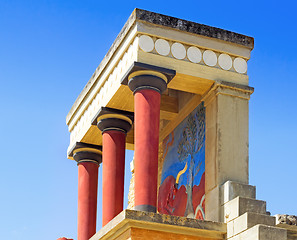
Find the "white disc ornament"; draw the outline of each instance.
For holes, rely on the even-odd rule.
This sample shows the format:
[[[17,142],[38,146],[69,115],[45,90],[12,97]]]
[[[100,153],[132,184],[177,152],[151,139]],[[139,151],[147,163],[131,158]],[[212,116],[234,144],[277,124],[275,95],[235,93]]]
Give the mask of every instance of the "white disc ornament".
[[[220,67],[225,70],[230,70],[232,66],[232,60],[230,56],[226,54],[220,54],[219,59],[218,57],[218,62]]]
[[[193,47],[189,47],[187,51],[187,56],[190,61],[194,63],[198,63],[200,62],[202,58],[202,54],[199,48],[195,47],[191,46]]]
[[[154,48],[154,42],[152,38],[146,35],[141,35],[139,38],[139,47],[145,52],[151,52]]]
[[[211,66],[215,66],[217,63],[217,57],[215,53],[211,50],[206,50],[205,52],[204,50],[203,56],[203,60],[206,65]]]
[[[240,57],[236,58],[235,57],[233,65],[236,72],[243,74],[247,72],[247,62],[242,58],[238,58]]]
[[[177,59],[184,59],[186,56],[186,50],[184,46],[180,43],[174,43],[173,45],[172,43],[171,49],[172,55]]]
[[[166,56],[169,54],[170,50],[170,46],[168,42],[169,41],[167,41],[163,39],[160,39],[156,40],[155,44],[155,48],[157,52],[161,55]]]

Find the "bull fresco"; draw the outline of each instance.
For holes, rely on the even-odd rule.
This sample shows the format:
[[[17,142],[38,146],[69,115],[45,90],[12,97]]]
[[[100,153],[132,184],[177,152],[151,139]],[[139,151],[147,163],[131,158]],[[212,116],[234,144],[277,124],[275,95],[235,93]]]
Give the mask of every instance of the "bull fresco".
[[[187,116],[163,142],[163,156],[164,160],[158,197],[158,212],[166,214],[201,219],[205,219],[205,109],[202,103],[192,113]]]

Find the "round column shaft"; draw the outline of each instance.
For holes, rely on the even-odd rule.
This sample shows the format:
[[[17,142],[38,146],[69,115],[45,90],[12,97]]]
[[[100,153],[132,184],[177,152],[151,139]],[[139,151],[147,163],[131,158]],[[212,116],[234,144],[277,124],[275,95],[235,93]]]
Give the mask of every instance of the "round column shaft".
[[[135,137],[135,154],[134,163],[135,171],[134,169],[135,179],[135,209],[143,211],[156,212],[157,198],[158,161],[159,130],[161,93],[167,88],[165,75],[164,77],[159,73],[153,73],[137,75],[137,71],[136,73],[132,73],[128,84],[130,88],[134,93],[135,123],[134,131]]]
[[[160,94],[153,90],[144,89],[136,92],[135,95],[135,209],[138,210],[156,212],[157,190],[158,159],[159,128],[160,114]]]
[[[90,152],[84,149],[80,152],[78,148],[78,151],[74,153],[73,158],[77,161],[78,169],[78,240],[87,240],[93,236],[96,232],[96,226],[97,204],[98,175],[99,162],[101,164],[101,154]]]
[[[96,225],[97,203],[97,199],[98,177],[98,165],[94,163],[88,162],[83,162],[78,165],[78,240],[87,240],[96,233]]]
[[[124,132],[117,131],[113,130],[103,132],[103,183],[103,207],[102,212],[103,222],[103,226],[105,225],[123,210],[124,183],[125,156],[125,140],[126,136]]]
[[[130,129],[132,124],[132,119],[122,114],[114,113],[115,110],[109,108],[105,108],[99,113],[99,117],[97,119],[97,126],[102,131],[103,153],[103,176],[102,189],[103,193],[102,210],[102,224],[104,226],[111,220],[120,213],[123,209],[124,185],[125,161],[125,156],[126,134]]]

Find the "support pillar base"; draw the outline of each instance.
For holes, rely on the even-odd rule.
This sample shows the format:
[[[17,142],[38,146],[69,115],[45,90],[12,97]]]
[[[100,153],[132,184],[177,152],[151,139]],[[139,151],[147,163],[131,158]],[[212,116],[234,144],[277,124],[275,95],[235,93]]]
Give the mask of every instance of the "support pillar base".
[[[138,205],[134,207],[135,210],[140,211],[152,212],[156,213],[156,207],[151,205]]]

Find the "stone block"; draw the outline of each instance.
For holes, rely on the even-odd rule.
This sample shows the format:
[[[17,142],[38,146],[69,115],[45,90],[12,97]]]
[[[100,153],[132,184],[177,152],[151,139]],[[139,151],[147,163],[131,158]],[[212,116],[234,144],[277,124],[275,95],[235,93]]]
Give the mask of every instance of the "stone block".
[[[208,221],[176,216],[131,210],[124,210],[103,227],[94,235],[89,240],[122,240],[133,239],[137,240],[142,239],[169,239],[182,240],[186,239],[191,240],[221,240],[225,239],[227,229],[226,228],[226,224],[217,222]]]
[[[224,204],[239,196],[242,197],[255,199],[256,197],[256,187],[251,185],[241,183],[232,181],[228,181],[222,185],[221,190],[221,194],[222,204]]]
[[[232,240],[287,240],[287,230],[280,228],[269,226],[259,224],[239,234],[227,239]]]
[[[235,235],[234,230],[234,220],[233,220],[227,223],[227,238],[229,238]]]
[[[205,202],[205,219],[209,221],[214,221],[218,222],[222,221],[222,208],[220,202],[220,190],[218,186],[216,186],[216,187],[206,193]]]
[[[247,212],[250,212],[262,214],[266,214],[266,202],[264,201],[249,198],[237,197],[236,198],[228,202],[223,206],[224,218],[224,222],[229,222]]]
[[[275,224],[275,217],[269,216],[262,214],[248,212],[244,214],[227,223],[227,236],[228,238],[238,234],[258,224],[261,224],[270,226],[274,226]]]

